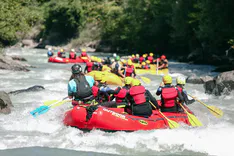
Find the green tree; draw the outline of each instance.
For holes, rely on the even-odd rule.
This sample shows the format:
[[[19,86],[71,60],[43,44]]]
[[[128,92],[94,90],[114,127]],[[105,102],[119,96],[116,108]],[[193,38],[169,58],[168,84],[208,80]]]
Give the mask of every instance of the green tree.
[[[23,0],[25,1],[19,0],[1,0],[0,3],[0,44],[5,45],[3,46],[14,44],[19,38],[23,38],[24,36],[27,32],[29,30],[35,25],[37,21],[41,19],[41,15],[39,10],[37,7],[37,2],[33,0]]]

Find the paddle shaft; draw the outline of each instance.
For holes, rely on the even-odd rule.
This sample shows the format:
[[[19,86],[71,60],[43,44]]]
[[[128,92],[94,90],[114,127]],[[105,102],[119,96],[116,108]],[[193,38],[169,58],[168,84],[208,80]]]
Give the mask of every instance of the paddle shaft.
[[[50,107],[59,103],[67,99],[69,97],[66,97],[56,102],[49,105],[47,106]]]
[[[168,118],[159,110],[158,112],[165,118],[168,123],[168,124],[171,129],[176,128],[180,127],[178,126],[180,125],[176,122],[172,120],[171,120]],[[156,109],[157,109],[155,105],[150,101],[149,101],[152,106]]]
[[[202,124],[194,115],[189,113],[181,103],[179,103],[179,104],[186,113],[188,117],[188,119],[191,125],[192,126],[196,127],[197,125],[197,127],[202,126]]]

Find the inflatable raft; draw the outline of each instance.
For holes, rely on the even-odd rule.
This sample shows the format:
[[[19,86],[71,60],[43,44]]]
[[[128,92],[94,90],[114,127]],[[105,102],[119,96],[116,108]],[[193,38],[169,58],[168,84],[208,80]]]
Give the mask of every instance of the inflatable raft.
[[[65,115],[63,122],[66,126],[70,126],[78,128],[82,130],[87,130],[98,129],[106,131],[129,131],[146,130],[163,129],[168,128],[168,123],[162,115],[156,110],[154,110],[152,115],[148,118],[145,118],[132,115],[125,114],[123,111],[123,108],[111,108],[99,107],[93,112],[91,117],[87,119],[86,120],[87,112],[87,111],[85,107],[79,106],[77,106],[73,108],[73,109],[66,112]],[[184,123],[190,126],[187,115],[184,113],[170,113],[168,112],[163,114],[170,119],[174,121]]]
[[[64,58],[59,57],[55,56],[56,57],[50,57],[48,60],[48,62],[57,63],[85,63],[89,61],[89,58],[87,57],[83,57],[79,58],[81,57],[76,57],[76,59]]]
[[[92,71],[87,74],[88,75],[95,77],[94,76],[96,75],[94,74],[101,73],[106,79],[106,83],[110,85],[115,85],[122,86],[123,84],[123,79],[118,76],[115,74],[108,71]]]

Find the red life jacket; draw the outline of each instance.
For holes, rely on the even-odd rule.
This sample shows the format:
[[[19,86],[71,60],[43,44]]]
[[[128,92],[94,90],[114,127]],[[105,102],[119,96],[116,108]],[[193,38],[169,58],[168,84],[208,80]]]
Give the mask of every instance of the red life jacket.
[[[146,90],[145,89],[143,86],[134,86],[130,88],[129,93],[133,98],[135,103],[138,104],[142,104],[146,102],[145,93]]]
[[[140,57],[139,59],[140,63],[144,61],[144,57]]]
[[[69,54],[71,59],[75,59],[75,53],[74,52],[70,52],[70,54]]]
[[[91,72],[92,71],[93,63],[94,62],[86,62],[87,70],[89,72]]]
[[[81,55],[81,57],[87,57],[87,53],[86,52],[82,52]]]
[[[97,97],[99,89],[97,86],[93,86],[92,88],[92,92],[94,97]]]
[[[118,94],[115,95],[116,99],[116,103],[120,103],[123,102],[123,101],[125,98],[127,94],[128,90],[125,88],[121,88],[121,89]],[[117,87],[116,91],[118,89]]]
[[[57,55],[58,57],[62,57],[62,53],[60,52],[58,52]]]
[[[145,65],[146,66],[142,66],[142,69],[149,69],[149,66]]]
[[[184,88],[179,87],[181,86],[176,86],[180,93],[182,93],[183,89]]]
[[[175,106],[175,102],[177,95],[178,97],[178,93],[177,90],[173,87],[169,87],[171,88],[162,88],[162,97],[164,101],[164,107],[173,107]]]
[[[153,61],[153,57],[151,56],[149,56],[148,59],[150,62],[151,64]]]
[[[133,66],[128,67],[130,66],[127,66],[126,71],[126,75],[124,76],[131,76],[134,70],[134,66],[132,65]]]

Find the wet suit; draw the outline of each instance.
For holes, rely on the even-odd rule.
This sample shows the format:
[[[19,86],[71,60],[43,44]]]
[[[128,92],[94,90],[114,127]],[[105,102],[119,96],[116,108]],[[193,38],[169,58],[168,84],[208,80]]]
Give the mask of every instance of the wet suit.
[[[74,105],[78,104],[76,102],[82,101],[83,103],[87,103],[89,101],[93,100],[94,98],[93,96],[91,87],[93,86],[94,82],[94,80],[92,76],[77,75],[77,76],[71,79],[68,84],[68,96],[74,97],[75,102]]]
[[[182,97],[183,95],[184,101],[186,104],[187,105],[194,103],[196,101],[193,99],[189,100],[187,94],[188,93],[184,90],[183,85],[181,85],[177,84],[176,86],[181,93]]]

